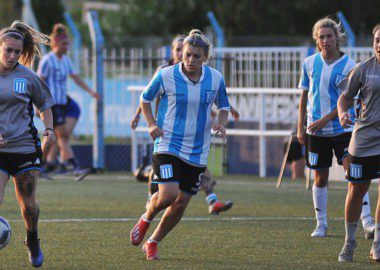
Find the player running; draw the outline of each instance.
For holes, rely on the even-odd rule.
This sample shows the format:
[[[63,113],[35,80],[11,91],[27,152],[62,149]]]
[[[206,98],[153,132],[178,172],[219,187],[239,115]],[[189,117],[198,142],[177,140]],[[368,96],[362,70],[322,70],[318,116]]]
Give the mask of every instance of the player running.
[[[337,87],[338,83],[342,80],[355,65],[355,62],[340,50],[340,46],[343,36],[340,25],[328,18],[323,18],[315,23],[313,27],[313,35],[318,51],[317,53],[305,59],[303,66],[299,88],[303,89],[300,100],[297,137],[301,143],[306,145],[306,165],[315,171],[315,178],[312,192],[317,224],[311,235],[313,237],[325,237],[327,233],[327,185],[329,173],[329,168],[332,164],[333,152],[337,158],[338,164],[343,165],[344,169],[348,168],[347,150],[351,136],[352,127],[342,127],[337,116],[337,101],[341,92]],[[374,226],[370,212],[369,198],[368,193],[363,198],[362,222],[366,239],[373,238]],[[307,129],[305,130],[303,124],[306,116],[307,120]],[[350,115],[354,115],[352,107]]]
[[[74,70],[72,62],[67,55],[70,41],[68,36],[66,27],[61,24],[55,24],[51,35],[52,45],[51,43],[52,51],[43,57],[38,68],[38,75],[48,84],[56,103],[52,108],[54,119],[54,129],[57,135],[57,142],[60,150],[61,166],[61,173],[64,173],[67,167],[71,167],[73,172],[76,177],[80,177],[88,173],[90,169],[81,170],[78,160],[75,157],[70,144],[69,141],[71,133],[70,134],[69,128],[66,124],[66,119],[68,111],[69,100],[67,94],[67,79],[69,75],[74,81],[78,85],[92,96],[97,99],[99,98],[98,94],[88,87],[86,83],[80,78],[76,70]],[[50,149],[44,149],[46,155]]]
[[[354,125],[353,135],[350,142],[348,159],[349,165],[346,171],[346,179],[349,181],[345,207],[345,230],[346,232],[345,243],[338,258],[339,262],[352,262],[354,251],[357,245],[355,238],[356,229],[362,207],[361,203],[365,195],[368,190],[372,179],[379,178],[380,174],[380,23],[374,27],[373,32],[374,37],[373,46],[375,56],[358,65],[350,72],[348,76],[339,86],[344,91],[338,101],[338,109],[340,122],[343,127]],[[378,197],[376,212],[374,239],[370,253],[370,258],[375,261],[380,262],[380,197]],[[354,98],[359,94],[360,102],[360,112],[355,122],[351,118],[351,113],[348,109],[352,106]]]
[[[219,135],[225,138],[226,132],[225,126],[228,120],[229,103],[223,77],[218,71],[203,64],[209,59],[210,51],[210,43],[200,30],[192,30],[184,40],[183,61],[175,65],[160,70],[141,95],[141,107],[149,128],[149,134],[155,140],[153,160],[154,180],[158,182],[159,190],[152,197],[147,210],[141,217],[130,233],[130,240],[133,245],[138,245],[142,242],[151,222],[160,211],[166,209],[156,229],[143,246],[148,260],[159,259],[157,246],[164,238],[180,221],[193,195],[197,194],[207,163],[210,148],[211,128]],[[161,98],[158,110],[158,118],[156,123],[150,104],[158,94]],[[211,108],[214,103],[218,109],[218,123],[211,127]]]
[[[34,114],[33,105],[35,105],[39,111],[45,130],[43,134],[46,138],[46,143],[52,143],[56,139],[53,130],[53,116],[50,108],[54,105],[54,101],[46,84],[32,71],[25,66],[31,67],[35,54],[39,55],[38,44],[48,44],[49,37],[16,20],[9,28],[3,28],[0,32],[0,136],[0,203],[3,201],[5,187],[11,175],[15,188],[16,197],[20,207],[26,230],[26,235],[25,243],[28,248],[30,263],[35,267],[40,267],[44,261],[44,257],[38,237],[39,206],[36,200],[36,189],[42,155],[41,145],[37,130],[34,125],[33,118]]]

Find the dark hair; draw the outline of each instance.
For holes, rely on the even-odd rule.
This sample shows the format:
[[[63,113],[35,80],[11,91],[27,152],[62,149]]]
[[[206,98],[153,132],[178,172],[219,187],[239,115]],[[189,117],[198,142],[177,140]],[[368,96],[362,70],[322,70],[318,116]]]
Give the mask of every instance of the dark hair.
[[[51,43],[51,47],[53,47],[56,45],[57,41],[68,38],[67,30],[66,26],[60,23],[53,25],[53,30],[50,36],[52,41]]]
[[[171,46],[172,50],[173,49],[176,43],[179,42],[183,42],[186,37],[185,35],[177,35],[177,37],[176,35],[172,41]]]
[[[201,47],[203,48],[207,59],[209,59],[210,55],[210,51],[211,47],[209,40],[205,37],[201,31],[197,29],[194,29],[190,31],[188,35],[184,40],[184,44],[188,44],[195,47]]]
[[[23,40],[23,48],[22,53],[20,59],[20,63],[26,66],[31,66],[33,62],[35,55],[41,55],[38,45],[42,44],[46,45],[50,45],[50,38],[46,35],[34,29],[28,25],[19,21],[14,21],[9,28],[3,28],[0,32],[0,43],[1,45],[5,38],[11,37],[17,40]]]

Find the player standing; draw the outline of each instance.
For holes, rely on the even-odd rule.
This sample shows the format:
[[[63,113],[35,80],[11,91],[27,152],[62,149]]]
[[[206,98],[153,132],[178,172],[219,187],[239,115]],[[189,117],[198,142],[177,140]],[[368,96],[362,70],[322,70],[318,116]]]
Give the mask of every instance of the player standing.
[[[301,143],[306,145],[306,153],[305,157],[307,166],[315,171],[315,178],[312,192],[315,211],[317,222],[317,226],[310,236],[315,237],[325,237],[327,232],[327,185],[329,173],[329,168],[332,164],[333,152],[335,155],[339,164],[343,166],[346,171],[348,167],[347,150],[351,136],[352,127],[342,127],[337,116],[337,102],[341,92],[337,87],[338,83],[342,80],[355,65],[355,62],[339,50],[343,35],[341,31],[341,26],[331,19],[327,18],[323,18],[315,23],[313,27],[313,38],[315,39],[318,51],[319,52],[305,59],[302,70],[302,76],[298,87],[303,90],[300,100],[297,137]],[[373,238],[374,225],[370,213],[369,197],[367,192],[363,200],[362,221],[366,238]],[[305,132],[303,124],[306,116],[307,118],[307,128]],[[353,109],[351,107],[352,115],[354,115]]]
[[[354,251],[357,245],[355,239],[355,233],[361,209],[361,203],[364,195],[368,190],[372,179],[379,178],[380,174],[380,23],[374,27],[373,32],[374,37],[373,46],[375,56],[357,65],[339,87],[345,90],[338,101],[338,109],[340,122],[343,127],[353,125],[354,123],[348,110],[352,106],[354,98],[358,95],[361,101],[360,112],[355,122],[353,134],[349,147],[349,165],[346,174],[346,178],[349,182],[345,208],[345,228],[346,234],[344,246],[338,258],[339,262],[352,262]],[[380,262],[380,197],[378,197],[375,219],[375,225],[374,240],[370,254],[370,259]]]

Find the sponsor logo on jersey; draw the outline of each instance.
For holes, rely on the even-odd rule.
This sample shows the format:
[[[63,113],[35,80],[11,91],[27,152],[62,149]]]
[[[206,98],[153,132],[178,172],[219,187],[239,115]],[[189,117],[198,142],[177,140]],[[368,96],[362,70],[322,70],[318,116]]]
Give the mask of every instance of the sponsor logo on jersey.
[[[15,78],[14,81],[13,89],[15,93],[21,94],[25,94],[26,92],[27,80],[23,78]]]
[[[368,74],[365,76],[370,79],[376,79],[380,77],[378,75]]]
[[[161,178],[164,179],[168,179],[172,177],[173,177],[173,172],[172,165],[170,164],[165,164],[160,166],[160,170]]]
[[[309,152],[308,159],[309,159],[309,163],[312,167],[313,166],[317,165],[318,161],[318,155],[317,153]]]
[[[350,176],[353,178],[361,178],[362,176],[362,165],[360,164],[355,164],[351,163],[350,166]]]

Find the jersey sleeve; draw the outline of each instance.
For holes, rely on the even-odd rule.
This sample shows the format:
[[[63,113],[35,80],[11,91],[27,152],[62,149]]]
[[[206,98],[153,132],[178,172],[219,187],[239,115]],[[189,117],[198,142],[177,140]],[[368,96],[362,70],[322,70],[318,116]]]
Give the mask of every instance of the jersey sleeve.
[[[43,80],[36,76],[31,81],[31,97],[32,103],[36,106],[38,110],[42,112],[56,104],[51,94],[51,91]]]
[[[352,99],[356,97],[362,85],[361,78],[361,74],[362,66],[363,65],[359,64],[353,68],[343,80],[339,83],[338,88],[343,92],[341,93],[347,97]]]
[[[298,87],[299,89],[308,90],[309,90],[310,80],[309,76],[307,71],[306,62],[304,62],[302,68],[301,76],[300,81]]]
[[[230,110],[230,106],[226,90],[225,82],[223,77],[222,76],[220,82],[219,86],[215,100],[215,105],[216,105],[218,110],[225,110],[229,111]]]
[[[38,66],[37,72],[38,76],[45,78],[48,78],[51,72],[51,68],[47,57],[43,57]]]
[[[158,95],[163,89],[162,85],[162,70],[160,70],[152,79],[142,93],[140,99],[141,101],[147,103],[151,103]]]

